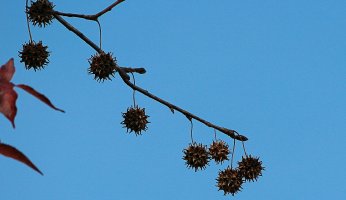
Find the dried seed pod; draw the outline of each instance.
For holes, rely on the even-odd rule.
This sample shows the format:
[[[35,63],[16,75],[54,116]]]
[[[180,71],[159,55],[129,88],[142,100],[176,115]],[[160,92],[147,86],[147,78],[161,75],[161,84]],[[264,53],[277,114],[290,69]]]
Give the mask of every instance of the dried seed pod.
[[[31,1],[31,6],[27,7],[27,9],[26,11],[28,15],[29,21],[31,21],[35,26],[37,25],[40,27],[48,25],[52,22],[52,20],[54,17],[52,13],[53,11],[54,6],[53,3],[52,3],[47,0],[39,0],[35,1]]]
[[[217,164],[221,163],[221,165],[223,161],[228,160],[228,156],[230,152],[228,148],[228,144],[225,142],[221,140],[216,140],[218,141],[213,141],[209,148],[209,153],[212,159],[214,159]]]
[[[22,60],[19,62],[24,62],[26,69],[31,69],[32,67],[35,71],[38,70],[43,69],[45,65],[47,65],[49,62],[48,58],[50,53],[47,50],[48,47],[42,45],[42,41],[37,42],[36,44],[33,40],[32,42],[24,43],[22,51],[19,52],[19,56]]]
[[[216,179],[217,181],[217,186],[219,189],[224,191],[224,195],[228,194],[232,194],[233,196],[242,189],[243,180],[241,175],[237,169],[233,169],[229,167],[228,167],[224,170],[219,172],[218,178]]]
[[[257,181],[258,176],[262,176],[262,170],[264,170],[264,167],[262,167],[262,161],[259,160],[259,158],[252,157],[250,154],[249,156],[245,157],[246,158],[242,157],[242,161],[238,162],[238,167],[239,171],[243,178],[247,181]]]
[[[106,79],[111,80],[110,76],[114,77],[114,73],[116,72],[116,59],[112,57],[112,55],[111,53],[107,53],[101,52],[103,53],[99,54],[98,53],[93,56],[88,60],[90,65],[89,69],[88,70],[89,74],[94,74],[94,80],[95,78],[98,82],[106,80]]]
[[[194,142],[195,143],[189,144],[188,148],[184,149],[183,152],[184,153],[183,160],[187,161],[186,162],[187,167],[192,168],[194,168],[196,172],[199,169],[205,169],[207,164],[209,163],[210,157],[207,148],[207,146],[200,143],[201,144],[198,144]]]
[[[127,132],[129,132],[130,129],[130,132],[134,131],[136,135],[141,135],[141,131],[146,131],[147,129],[147,124],[149,123],[151,123],[147,120],[149,116],[145,114],[145,108],[141,108],[137,106],[133,107],[131,107],[127,109],[127,112],[121,114],[123,115],[124,120],[120,123],[124,125],[124,128],[127,128]]]

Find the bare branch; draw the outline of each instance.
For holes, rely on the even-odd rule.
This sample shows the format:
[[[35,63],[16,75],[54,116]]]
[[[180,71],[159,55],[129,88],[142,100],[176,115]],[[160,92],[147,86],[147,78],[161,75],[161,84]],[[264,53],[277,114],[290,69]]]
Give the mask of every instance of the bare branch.
[[[103,51],[94,43],[82,33],[73,26],[66,21],[60,16],[54,13],[53,12],[53,16],[66,28],[74,33],[84,41],[90,46],[98,52],[98,53],[102,53]]]
[[[126,73],[132,72],[145,73],[145,68],[126,68],[118,66],[115,69],[119,72],[120,76],[124,82],[126,84],[133,89],[158,102],[166,106],[174,113],[174,109],[175,110],[185,115],[189,120],[194,119],[204,124],[209,127],[216,129],[234,139],[241,141],[246,141],[249,139],[244,136],[239,134],[234,130],[229,129],[215,125],[189,112],[181,108],[162,99],[152,94],[146,90],[135,85],[130,82],[130,78]],[[82,33],[66,21],[57,13],[53,13],[54,16],[61,24],[74,33],[99,53],[104,52],[94,43]],[[118,1],[114,3],[110,6],[96,15],[100,16],[110,10],[116,5],[122,1],[118,0]]]
[[[97,18],[101,16],[107,12],[111,11],[113,8],[124,1],[126,0],[118,0],[103,10],[93,16],[97,16],[95,17]]]
[[[66,13],[58,11],[53,11],[53,15],[57,15],[61,16],[70,17],[83,18],[83,19],[96,21],[96,20],[93,16],[93,15],[76,14],[72,13]]]
[[[234,139],[241,141],[246,141],[249,139],[248,138],[242,135],[238,134],[235,130],[231,130],[226,128],[215,125],[191,113],[181,108],[162,99],[141,88],[136,85],[132,84],[125,76],[124,78],[122,73],[119,73],[121,77],[126,84],[133,89],[158,102],[168,107],[172,112],[175,110],[185,115],[189,120],[194,119],[204,124],[209,127],[211,127],[225,134]]]
[[[137,73],[142,74],[146,73],[146,72],[145,68],[137,68],[123,67],[119,67],[126,73]]]
[[[126,0],[117,0],[109,6],[98,13],[93,15],[76,14],[72,13],[66,13],[57,11],[53,11],[53,14],[56,15],[64,16],[69,17],[84,18],[82,19],[97,21],[98,18],[104,14],[110,11],[116,6],[121,3],[125,1]]]

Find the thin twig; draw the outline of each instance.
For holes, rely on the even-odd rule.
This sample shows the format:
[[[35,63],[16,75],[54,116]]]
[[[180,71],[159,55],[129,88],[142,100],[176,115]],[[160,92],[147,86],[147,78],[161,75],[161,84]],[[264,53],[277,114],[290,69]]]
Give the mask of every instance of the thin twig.
[[[126,0],[118,0],[103,10],[93,16],[97,16],[95,17],[97,18],[101,16],[107,12],[111,11],[113,8],[124,1]]]
[[[66,13],[54,10],[53,12],[53,16],[54,14],[57,15],[67,17],[71,17],[82,18],[87,20],[91,20],[95,21],[97,19],[92,18],[93,15],[76,14],[72,13]]]
[[[66,21],[60,16],[56,14],[53,14],[53,15],[61,24],[65,26],[65,28],[66,28],[74,33],[84,41],[90,46],[94,49],[99,53],[100,53],[104,52],[94,43],[82,33],[73,26]]]
[[[30,43],[34,42],[33,41],[32,38],[32,34],[31,33],[29,20],[28,9],[28,0],[26,0],[26,6],[25,10],[27,22],[27,26],[30,39]]]
[[[136,106],[135,95],[135,91],[137,90],[133,90],[133,99],[134,109]],[[136,85],[135,78],[133,73],[131,73],[133,81],[133,84]]]
[[[102,30],[100,22],[97,20],[96,21],[98,25],[99,31],[99,46],[101,50],[102,48]]]
[[[128,70],[133,70],[133,68],[127,69],[129,68],[124,68],[117,66],[116,65],[116,70],[118,71],[120,76],[124,82],[126,84],[134,90],[135,90],[156,101],[168,107],[172,112],[175,110],[185,115],[189,120],[194,119],[204,124],[209,127],[216,129],[232,138],[236,140],[242,141],[246,141],[249,139],[248,138],[242,135],[240,135],[234,130],[229,129],[215,125],[189,112],[181,108],[162,99],[136,85],[135,85],[130,82],[130,78],[127,74]],[[74,33],[99,53],[100,53],[104,52],[95,44],[88,38],[78,30],[62,18],[62,17],[55,13],[54,16],[61,24]],[[140,69],[144,70],[145,73],[145,69]],[[108,11],[103,12],[104,13]]]
[[[99,17],[106,13],[110,11],[116,6],[121,3],[125,1],[126,0],[117,0],[109,6],[98,13],[93,15],[76,14],[74,13],[66,13],[57,11],[53,11],[53,14],[63,16],[69,17],[84,18],[82,19],[97,21]]]
[[[190,122],[190,126],[191,124],[190,131],[191,144],[194,144],[193,133],[193,123],[191,119]]]
[[[146,72],[145,68],[138,68],[124,67],[119,67],[126,73],[134,73],[145,74]]]
[[[242,141],[242,144],[244,152],[246,157],[248,157],[248,155],[246,151],[244,141]]]
[[[231,159],[231,169],[233,169],[233,162],[234,158],[235,148],[236,144],[234,139],[233,141],[233,145]]]

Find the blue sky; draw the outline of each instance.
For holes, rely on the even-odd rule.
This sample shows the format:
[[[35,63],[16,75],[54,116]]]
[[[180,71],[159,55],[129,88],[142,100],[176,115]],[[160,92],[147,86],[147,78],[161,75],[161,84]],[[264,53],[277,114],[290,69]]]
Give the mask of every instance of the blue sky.
[[[140,1],[128,0],[99,19],[103,29],[103,49],[114,53],[120,66],[145,67],[148,72],[144,75],[136,75],[136,83],[151,92],[218,125],[237,130],[249,138],[245,145],[248,153],[260,157],[266,169],[258,182],[245,184],[242,191],[232,198],[239,199],[346,199],[344,143],[346,139],[346,67],[346,1],[303,0],[281,1],[268,0],[260,1],[158,1]],[[96,52],[56,21],[45,29],[32,27],[34,41],[42,40],[51,52],[50,63],[43,71],[27,71],[19,61],[18,52],[28,39],[24,10],[25,1],[12,1],[1,7],[0,63],[4,64],[9,58],[14,57],[17,71],[12,82],[28,84],[49,97],[57,107],[67,110],[65,114],[54,111],[25,92],[18,90],[16,130],[4,117],[0,118],[0,140],[21,149],[45,173],[43,177],[21,164],[1,156],[0,185],[1,199],[15,200],[30,199],[40,200],[81,199],[86,200],[139,199],[231,199],[215,187],[218,170],[226,168],[227,163],[219,167],[212,163],[206,170],[195,172],[184,165],[182,150],[189,144],[189,121],[179,113],[173,114],[165,107],[138,93],[135,100],[141,107],[145,107],[150,120],[149,129],[141,137],[126,133],[121,124],[121,115],[132,103],[132,90],[125,85],[117,75],[112,81],[97,83],[87,72],[88,58]],[[94,14],[107,6],[113,1],[72,1],[54,0],[56,10],[75,13]],[[77,19],[67,19],[94,41],[98,44],[98,29],[96,23]],[[213,141],[213,130],[194,121],[194,139],[207,145]],[[237,142],[235,161],[239,160],[243,152]],[[218,132],[218,137],[232,144],[232,140]]]

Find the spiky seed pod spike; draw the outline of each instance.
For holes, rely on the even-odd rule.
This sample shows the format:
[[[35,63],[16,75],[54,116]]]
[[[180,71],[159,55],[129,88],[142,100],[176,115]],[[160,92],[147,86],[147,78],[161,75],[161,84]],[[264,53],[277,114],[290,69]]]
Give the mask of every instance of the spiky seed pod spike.
[[[40,27],[48,25],[51,23],[54,17],[52,13],[53,11],[54,5],[50,2],[47,0],[39,0],[35,1],[31,1],[31,6],[27,7],[27,9],[26,11],[28,15],[29,21],[31,21],[35,26],[37,25]]]
[[[224,195],[228,194],[232,194],[233,196],[242,189],[243,180],[242,179],[241,175],[237,169],[233,169],[229,167],[228,167],[224,170],[219,172],[218,178],[216,179],[217,181],[217,186],[219,189],[224,191]]]
[[[238,162],[238,168],[240,173],[244,178],[247,181],[257,181],[258,176],[262,176],[262,172],[264,169],[264,167],[262,165],[262,161],[259,160],[259,158],[253,157],[250,154],[249,156],[243,157],[242,156],[242,161]]]
[[[227,143],[221,140],[217,140],[219,141],[213,141],[209,148],[209,153],[212,159],[214,159],[217,164],[219,164],[226,160],[230,160],[228,158],[228,156],[230,152],[228,148],[228,147]]]
[[[95,79],[99,82],[106,80],[111,80],[110,76],[114,77],[114,73],[116,72],[116,60],[117,59],[113,58],[111,53],[106,53],[102,52],[101,54],[97,53],[91,57],[88,61],[89,61],[90,66],[88,70],[89,74],[94,74],[94,79]]]
[[[36,44],[33,40],[32,42],[24,43],[22,51],[19,52],[19,56],[22,60],[19,62],[24,62],[26,70],[27,69],[31,69],[32,67],[35,71],[38,70],[43,69],[45,65],[47,65],[49,62],[48,58],[50,54],[47,50],[48,47],[42,45],[42,41],[37,42]]]
[[[199,169],[205,169],[209,162],[210,158],[207,148],[207,146],[200,143],[201,144],[198,144],[194,142],[187,147],[189,148],[184,149],[183,152],[184,153],[183,160],[185,160],[188,168],[194,168],[195,172],[196,171]]]
[[[141,135],[142,131],[146,131],[147,129],[147,124],[151,122],[148,122],[148,118],[149,116],[145,114],[145,108],[141,108],[137,106],[133,107],[132,106],[126,110],[128,111],[124,113],[122,113],[124,120],[120,123],[124,125],[124,128],[127,128],[127,132],[129,132],[130,129],[130,132],[134,131],[136,136],[139,135]]]

